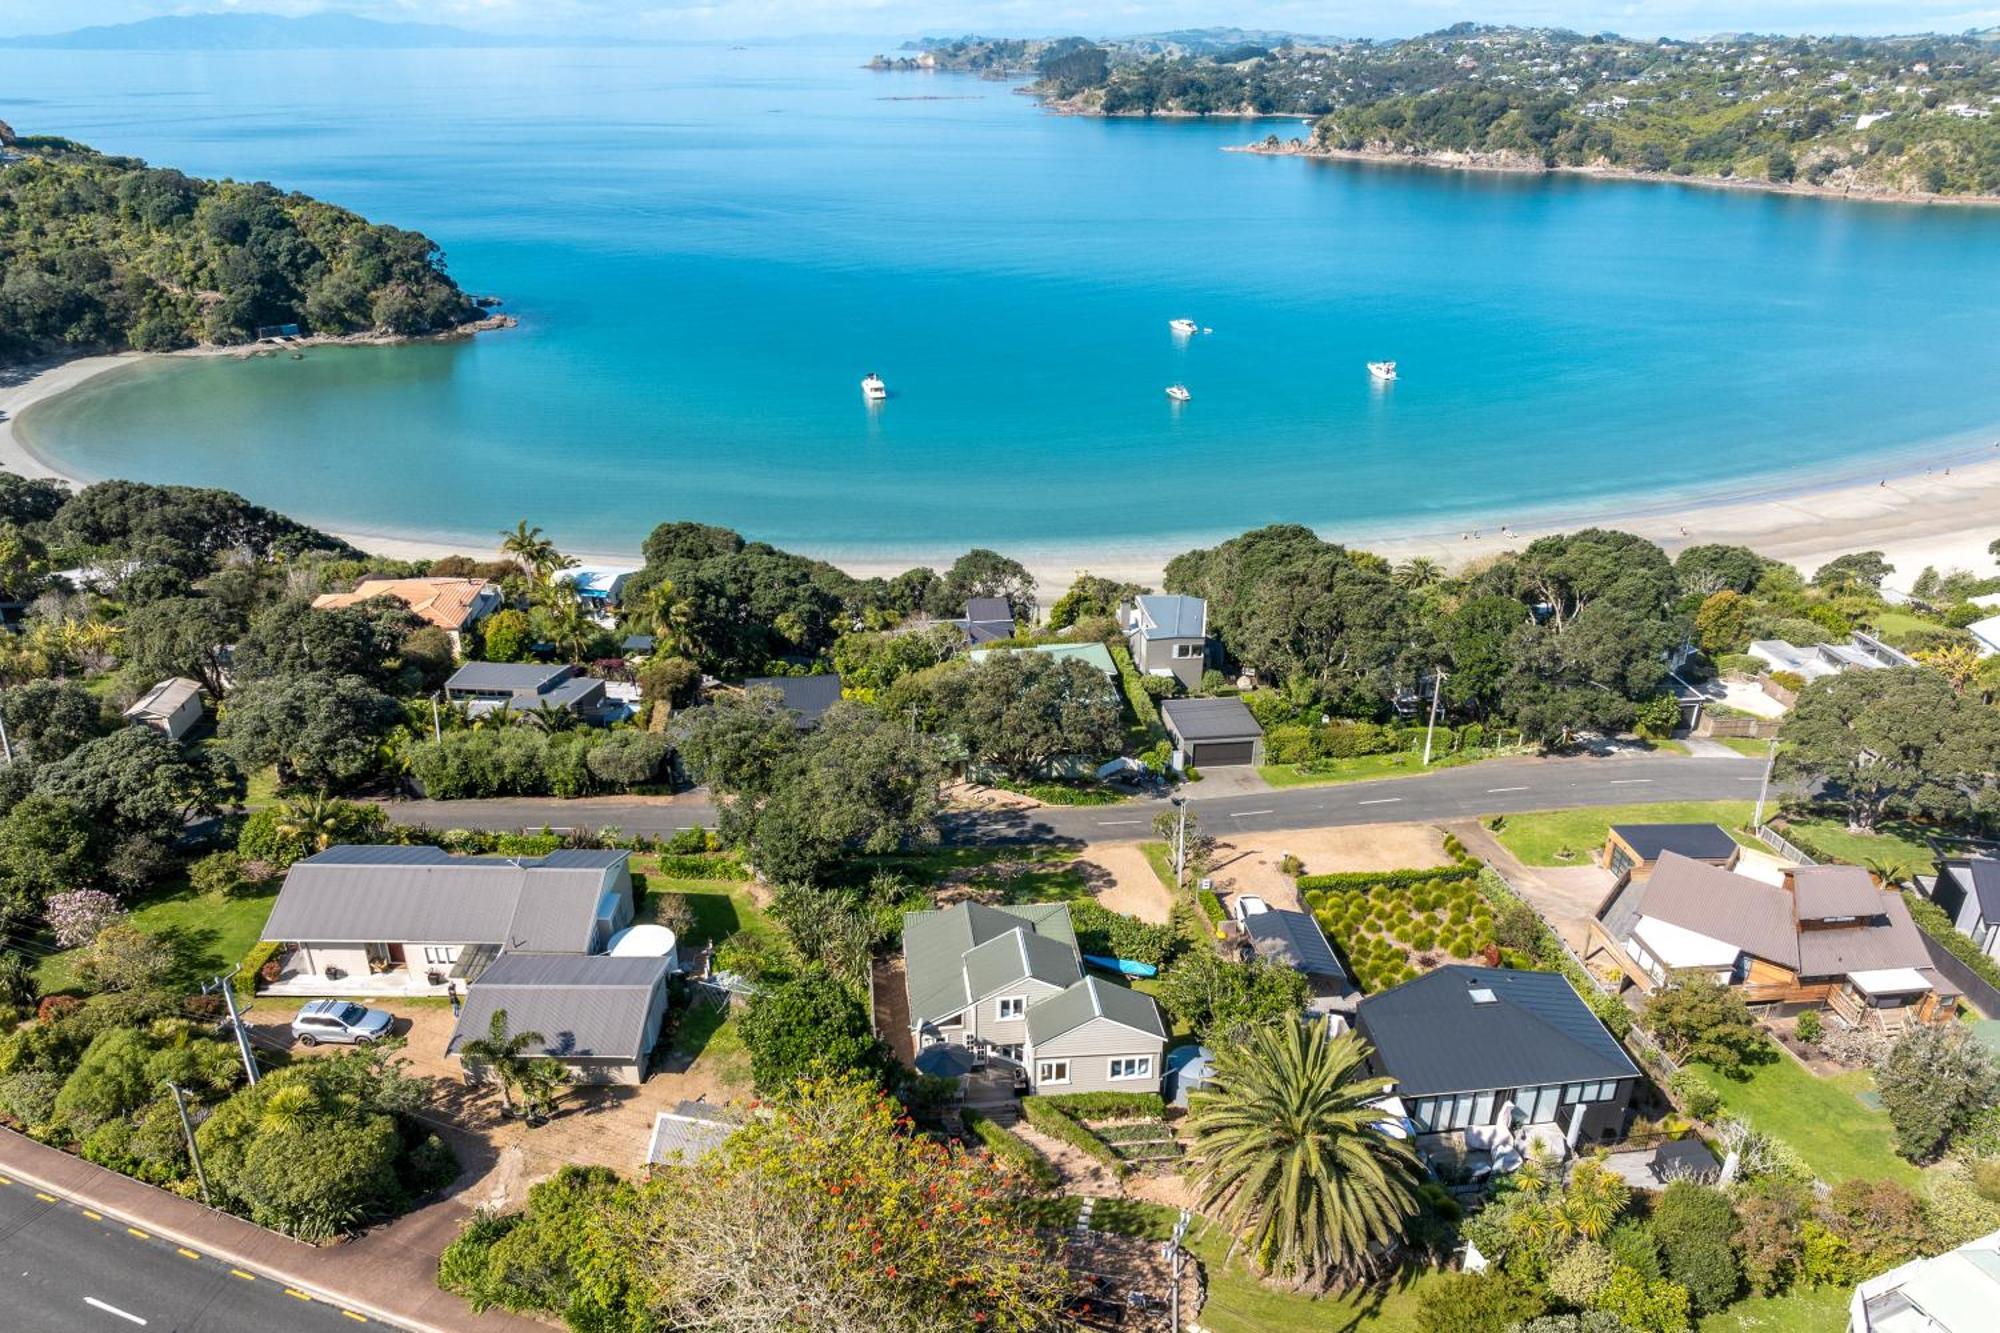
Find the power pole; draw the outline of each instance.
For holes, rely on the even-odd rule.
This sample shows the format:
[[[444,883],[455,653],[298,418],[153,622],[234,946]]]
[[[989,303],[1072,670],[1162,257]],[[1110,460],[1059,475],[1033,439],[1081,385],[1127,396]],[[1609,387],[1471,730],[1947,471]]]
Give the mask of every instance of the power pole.
[[[172,1091],[204,1205],[211,1203],[208,1185],[192,1128],[183,1099],[183,1090],[171,1080],[166,1080],[165,1085]]]
[[[1180,1333],[1180,1288],[1184,1255],[1182,1243],[1190,1223],[1191,1214],[1183,1208],[1168,1243],[1171,1263],[1170,1316],[1170,1333]]]
[[[11,744],[7,736],[4,719],[0,717],[0,755],[4,755],[5,762],[10,766],[14,763],[11,748]]]
[[[230,980],[242,970],[239,964],[227,974],[216,978],[202,987],[203,994],[209,993],[211,987],[220,990],[236,1039],[248,1082],[252,1087],[259,1082],[259,1073],[246,1030],[237,1011]]]
[[[1760,789],[1753,815],[1752,829],[1753,833],[1763,826],[1763,815],[1775,761],[1776,740],[1774,736],[1769,742],[1767,748],[1767,757],[1760,783]]]
[[[433,722],[434,743],[441,746],[441,725],[438,693],[434,692],[431,698]]]
[[[1445,674],[1442,670],[1434,668],[1433,698],[1426,731],[1426,738],[1422,766],[1427,768],[1431,761],[1432,751],[1432,740],[1440,705],[1441,687]]]
[[[1186,827],[1188,812],[1186,797],[1177,799],[1178,813],[1174,857],[1177,890],[1185,887],[1186,871]]]

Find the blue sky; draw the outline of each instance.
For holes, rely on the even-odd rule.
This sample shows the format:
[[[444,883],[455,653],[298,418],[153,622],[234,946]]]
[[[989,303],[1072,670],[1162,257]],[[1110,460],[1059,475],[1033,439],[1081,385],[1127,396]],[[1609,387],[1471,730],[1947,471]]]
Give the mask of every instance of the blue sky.
[[[2000,0],[1627,0],[1397,0],[1394,4],[1320,0],[904,0],[487,0],[62,0],[0,0],[0,33],[45,32],[180,13],[231,10],[288,13],[333,9],[381,19],[430,21],[505,32],[596,32],[637,35],[719,37],[846,33],[882,36],[965,31],[1024,33],[1077,32],[1100,34],[1225,25],[1344,35],[1399,36],[1469,19],[1619,31],[1633,36],[1692,35],[1741,30],[1866,33],[1959,30],[2000,24]]]

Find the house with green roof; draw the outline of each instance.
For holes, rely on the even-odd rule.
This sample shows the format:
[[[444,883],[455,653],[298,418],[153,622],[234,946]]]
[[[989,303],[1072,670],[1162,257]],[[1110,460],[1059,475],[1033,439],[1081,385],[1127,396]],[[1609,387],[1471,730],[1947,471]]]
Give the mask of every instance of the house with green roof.
[[[906,914],[904,922],[905,983],[916,1068],[928,1074],[963,1077],[992,1063],[1021,1069],[1035,1092],[1156,1091],[1168,1032],[1153,999],[1120,985],[1084,975],[1067,906],[1061,903],[994,906],[968,902],[946,909]]]

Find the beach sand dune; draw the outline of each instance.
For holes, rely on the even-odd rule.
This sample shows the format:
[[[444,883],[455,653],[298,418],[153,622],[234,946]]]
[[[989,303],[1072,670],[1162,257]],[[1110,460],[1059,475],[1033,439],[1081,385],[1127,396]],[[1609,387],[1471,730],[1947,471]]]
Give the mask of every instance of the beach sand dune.
[[[1809,572],[1842,553],[1880,549],[1896,569],[1889,586],[1906,589],[1925,566],[1988,572],[1996,563],[1987,546],[2000,537],[2000,443],[1998,439],[1972,456],[1963,450],[1924,469],[1884,473],[1879,478],[1814,486],[1808,478],[1746,483],[1708,498],[1635,507],[1614,502],[1512,521],[1504,514],[1444,532],[1372,527],[1365,531],[1320,530],[1325,537],[1399,561],[1423,555],[1454,569],[1518,549],[1537,537],[1590,525],[1615,527],[1647,537],[1672,552],[1692,544],[1729,543],[1744,545]],[[81,484],[29,450],[13,426],[27,408],[141,356],[132,352],[0,371],[0,467],[32,477],[57,477]],[[1051,597],[1081,571],[1157,587],[1167,560],[1198,542],[1164,540],[1008,551],[1028,566]],[[338,534],[360,547],[391,558],[423,559],[456,553],[491,555],[447,537],[345,530]],[[829,555],[856,576],[892,575],[919,563],[941,568],[960,552],[942,550],[874,559]],[[583,564],[635,566],[642,562],[637,551],[574,551]],[[571,550],[562,532],[551,536]]]

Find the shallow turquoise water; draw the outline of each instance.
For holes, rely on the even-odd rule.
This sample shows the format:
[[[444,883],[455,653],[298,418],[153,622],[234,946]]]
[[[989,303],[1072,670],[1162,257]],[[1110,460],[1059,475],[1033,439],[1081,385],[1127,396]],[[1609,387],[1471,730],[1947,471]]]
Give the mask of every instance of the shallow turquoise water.
[[[980,541],[1020,551],[1178,545],[1274,520],[1307,521],[1335,535],[1513,519],[1538,511],[1876,468],[1881,454],[1985,445],[2000,417],[2000,211],[1845,204],[1667,185],[1515,178],[1266,159],[1218,150],[1295,124],[1101,122],[1052,117],[997,83],[859,70],[865,48],[690,48],[623,51],[183,54],[0,52],[0,119],[204,173],[268,178],[431,233],[469,290],[501,294],[523,327],[458,345],[313,351],[307,359],[155,363],[104,378],[28,416],[36,446],[85,473],[219,484],[345,530],[482,537],[525,516],[578,550],[628,549],[658,520],[692,517],[826,553],[944,553]],[[896,396],[871,412],[856,383],[880,369]],[[1215,330],[1177,347],[1165,321],[1183,313]],[[1363,363],[1395,357],[1404,379],[1377,389]],[[1162,390],[1179,380],[1194,399],[1177,411]]]

